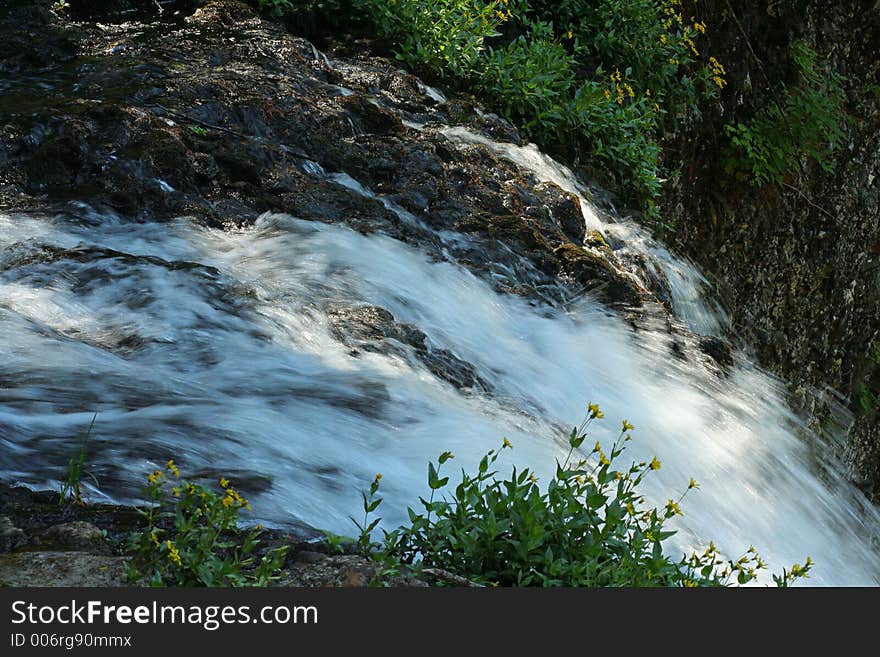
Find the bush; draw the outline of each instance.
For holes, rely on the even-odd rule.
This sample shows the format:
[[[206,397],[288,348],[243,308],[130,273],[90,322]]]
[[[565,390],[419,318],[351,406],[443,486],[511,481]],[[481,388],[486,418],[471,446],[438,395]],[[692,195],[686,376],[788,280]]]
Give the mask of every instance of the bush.
[[[225,478],[220,480],[221,493],[179,478],[178,467],[170,459],[164,470],[155,470],[148,478],[147,494],[151,505],[139,511],[147,520],[146,530],[130,535],[129,545],[135,556],[129,566],[129,578],[133,583],[146,579],[153,586],[266,586],[279,570],[286,556],[287,547],[271,550],[254,566],[254,553],[259,544],[261,525],[243,534],[243,541],[237,528],[241,509],[250,509],[250,505]]]
[[[817,64],[818,54],[804,44],[797,41],[792,47],[791,55],[798,71],[798,84],[792,87],[782,85],[778,101],[761,110],[750,121],[725,126],[733,148],[730,164],[736,169],[747,172],[758,187],[769,183],[781,184],[785,178],[798,170],[802,156],[812,159],[825,171],[832,172],[834,164],[833,157],[844,136],[844,103],[843,78],[834,72],[823,73]]]
[[[464,89],[474,90],[522,130],[524,135],[575,164],[581,164],[655,218],[661,180],[658,135],[670,125],[691,116],[698,96],[713,97],[724,84],[724,69],[715,59],[702,60],[696,44],[706,30],[705,23],[686,18],[682,0],[574,0],[550,2],[541,0],[348,0],[347,12],[371,23],[375,32],[395,45],[398,58],[417,71]]]
[[[461,481],[438,501],[435,494],[448,490],[449,477],[440,475],[443,467],[453,456],[448,451],[428,466],[429,499],[421,498],[421,510],[408,509],[410,523],[386,533],[383,543],[373,542],[369,536],[379,520],[368,521],[383,499],[378,496],[380,475],[373,481],[368,494],[363,494],[364,522],[360,523],[359,547],[392,570],[408,565],[440,568],[480,583],[502,586],[668,586],[701,587],[748,583],[766,566],[753,547],[737,560],[725,560],[711,542],[706,550],[674,561],[663,549],[663,542],[675,533],[666,528],[666,522],[681,513],[680,502],[698,484],[692,479],[683,493],[660,509],[647,506],[638,488],[644,478],[660,468],[660,461],[634,463],[620,471],[613,467],[631,437],[632,426],[624,420],[620,434],[607,454],[597,441],[587,458],[572,462],[574,453],[587,439],[590,423],[604,416],[597,405],[590,405],[589,417],[568,436],[570,451],[564,463],[557,463],[555,476],[542,491],[532,470],[514,468],[509,477],[499,478],[494,466],[501,452],[513,446],[505,439],[500,450],[490,450],[479,463],[476,474],[461,473]],[[808,557],[804,565],[796,564],[773,578],[779,586],[786,586],[807,574],[813,564]]]

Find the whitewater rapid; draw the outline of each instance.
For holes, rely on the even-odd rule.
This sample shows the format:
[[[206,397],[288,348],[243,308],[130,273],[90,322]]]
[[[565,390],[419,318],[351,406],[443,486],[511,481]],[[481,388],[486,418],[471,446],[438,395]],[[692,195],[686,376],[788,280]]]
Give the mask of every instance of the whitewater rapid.
[[[711,539],[731,556],[754,545],[774,570],[813,558],[812,584],[874,585],[880,576],[877,552],[878,514],[853,487],[826,475],[822,448],[785,404],[785,387],[740,355],[726,378],[694,361],[672,357],[668,332],[631,325],[587,295],[561,307],[494,291],[490,284],[450,259],[439,259],[390,237],[278,214],[263,214],[252,228],[213,230],[184,217],[171,222],[137,223],[78,203],[59,213],[0,214],[0,477],[38,487],[55,486],[80,433],[97,413],[88,459],[100,485],[92,490],[93,499],[136,500],[144,474],[173,457],[187,473],[228,476],[250,484],[258,518],[276,524],[302,523],[340,533],[353,533],[362,490],[381,472],[385,528],[406,520],[406,507],[424,493],[426,463],[447,449],[455,454],[454,467],[473,467],[483,453],[508,438],[514,446],[498,464],[532,465],[545,483],[566,451],[565,432],[585,414],[587,402],[599,402],[607,419],[595,425],[595,437],[608,446],[625,418],[637,427],[625,459],[662,461],[662,468],[646,481],[649,500],[660,505],[684,491],[691,476],[702,484],[685,498],[674,549],[702,548]],[[650,259],[670,281],[675,313],[695,332],[715,336],[727,326],[727,319],[705,290],[705,280],[692,264],[677,258],[632,223],[607,221],[592,207],[572,173],[531,148],[489,143],[499,154],[581,196],[586,226],[615,236]],[[429,344],[473,365],[488,390],[458,390],[401,350],[356,353],[337,338],[329,315],[335,308],[379,305],[426,334]],[[366,195],[373,194],[355,180],[314,170]],[[461,144],[474,140],[464,132],[448,131]]]

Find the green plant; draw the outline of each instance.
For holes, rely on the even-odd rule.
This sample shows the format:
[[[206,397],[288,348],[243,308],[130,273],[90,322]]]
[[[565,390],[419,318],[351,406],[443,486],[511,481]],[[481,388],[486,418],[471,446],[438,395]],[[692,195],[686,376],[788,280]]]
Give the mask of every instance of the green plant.
[[[61,483],[59,498],[59,506],[69,503],[84,505],[84,501],[82,489],[82,477],[87,476],[97,485],[97,479],[85,469],[85,465],[87,453],[87,444],[94,426],[96,418],[95,413],[86,432],[77,435],[77,451],[69,460],[64,479]]]
[[[335,9],[371,24],[375,32],[395,46],[398,58],[417,71],[478,94],[522,130],[525,136],[574,164],[581,164],[632,202],[637,203],[650,218],[659,219],[656,203],[662,181],[658,135],[671,125],[694,115],[697,97],[714,97],[724,85],[724,68],[713,58],[704,59],[696,47],[707,26],[689,14],[681,0],[353,0],[339,1]]]
[[[146,519],[146,529],[130,534],[129,545],[134,557],[129,565],[129,579],[134,582],[146,579],[153,586],[266,586],[276,575],[286,558],[287,546],[268,551],[255,566],[255,554],[262,531],[261,524],[239,537],[238,526],[239,515],[242,509],[250,509],[250,505],[224,477],[219,480],[221,492],[181,479],[179,471],[173,460],[169,460],[164,470],[157,469],[149,476],[146,491],[150,502],[148,507],[139,511]]]
[[[199,136],[205,137],[208,133],[208,130],[203,127],[199,126],[189,126],[190,131]]]
[[[258,0],[258,3],[261,8],[270,10],[275,16],[281,16],[286,12],[293,8],[293,3],[289,0]],[[317,5],[319,3],[312,2],[307,4]]]
[[[827,173],[834,169],[834,155],[844,137],[845,114],[843,110],[845,95],[843,88],[844,78],[833,71],[822,71],[818,63],[818,54],[803,43],[798,41],[791,46],[791,56],[798,73],[798,83],[793,86],[782,85],[778,100],[757,113],[750,121],[724,126],[730,138],[733,152],[729,162],[734,168],[748,172],[755,185],[780,184],[799,169],[802,157],[811,158]]]
[[[620,471],[613,467],[631,437],[632,426],[624,420],[622,430],[607,453],[597,441],[585,459],[574,455],[587,439],[590,423],[604,416],[598,405],[590,404],[588,417],[568,435],[569,453],[543,491],[531,469],[513,469],[509,477],[499,477],[494,465],[502,452],[513,447],[506,438],[499,450],[490,450],[479,463],[476,474],[461,473],[460,482],[449,492],[449,476],[441,476],[442,467],[454,456],[447,452],[428,465],[429,499],[420,498],[421,510],[408,509],[409,523],[386,533],[383,542],[372,542],[371,533],[378,521],[368,519],[383,501],[378,495],[380,476],[375,479],[364,499],[365,521],[357,523],[361,533],[357,541],[362,550],[387,566],[395,564],[441,568],[475,581],[497,586],[719,586],[748,583],[766,566],[753,547],[737,560],[724,559],[712,542],[704,551],[675,560],[665,553],[663,542],[675,533],[664,525],[681,512],[680,502],[698,484],[692,479],[683,493],[660,509],[648,506],[638,489],[644,478],[660,468],[660,461],[634,463]],[[773,578],[780,587],[808,575],[812,562],[809,557],[803,565],[796,564]],[[439,501],[435,494],[447,492]]]
[[[499,35],[498,28],[511,17],[506,0],[352,0],[353,8],[368,17],[380,35],[391,40],[398,48],[397,58],[412,66],[443,78],[456,77],[468,80],[482,71],[486,40]]]
[[[66,0],[55,0],[52,4],[52,9],[58,12],[62,12],[68,9],[70,5]]]

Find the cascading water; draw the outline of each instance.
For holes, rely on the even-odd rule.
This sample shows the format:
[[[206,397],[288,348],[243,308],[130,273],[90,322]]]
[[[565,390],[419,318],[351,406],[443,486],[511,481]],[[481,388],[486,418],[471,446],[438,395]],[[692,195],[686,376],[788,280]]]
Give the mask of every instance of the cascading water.
[[[731,554],[754,543],[774,565],[787,564],[810,554],[817,563],[815,583],[868,584],[876,581],[879,561],[869,545],[878,521],[843,484],[829,488],[816,477],[811,448],[795,436],[797,421],[784,406],[782,385],[746,364],[722,381],[699,366],[669,358],[663,334],[633,333],[621,320],[587,299],[564,312],[499,294],[459,265],[432,261],[413,248],[383,235],[364,236],[347,228],[267,214],[252,229],[225,232],[198,227],[184,218],[172,224],[133,224],[83,208],[64,216],[2,215],[0,355],[5,363],[0,411],[4,451],[2,477],[46,486],[74,435],[98,412],[90,458],[111,495],[129,499],[135,492],[112,484],[136,479],[171,455],[192,471],[236,473],[269,482],[254,502],[269,521],[300,521],[339,532],[351,531],[347,516],[356,510],[358,490],[378,472],[385,474],[386,523],[403,520],[405,505],[422,492],[425,461],[448,449],[466,466],[506,436],[516,445],[506,464],[531,463],[546,476],[565,446],[561,428],[577,420],[588,400],[600,401],[610,420],[595,430],[601,440],[610,441],[619,418],[628,418],[638,427],[630,456],[642,460],[658,454],[664,464],[646,491],[658,501],[676,494],[693,475],[704,487],[688,499],[679,537],[683,550],[712,538]],[[381,306],[424,331],[432,343],[473,364],[494,393],[465,395],[409,359],[380,353],[352,354],[329,330],[328,307],[367,303]]]
[[[656,505],[678,496],[692,476],[703,485],[687,497],[674,548],[687,551],[714,541],[731,556],[754,544],[775,570],[811,555],[817,564],[810,583],[870,585],[880,580],[880,561],[874,545],[880,526],[879,514],[841,477],[827,475],[821,449],[785,404],[785,387],[740,356],[723,378],[698,362],[671,356],[668,331],[642,324],[638,329],[588,296],[561,305],[499,292],[451,256],[471,238],[451,231],[430,231],[427,223],[350,176],[304,162],[304,174],[380,200],[413,234],[430,233],[435,252],[378,233],[362,234],[344,226],[266,213],[251,228],[210,229],[184,216],[172,222],[136,222],[77,203],[59,211],[0,214],[0,479],[53,488],[75,446],[75,437],[97,416],[89,444],[88,465],[101,484],[92,497],[136,501],[144,475],[173,456],[187,473],[205,477],[230,476],[248,492],[263,520],[279,524],[299,523],[350,534],[362,491],[379,471],[383,474],[384,525],[397,525],[425,488],[425,464],[446,449],[456,454],[455,466],[469,468],[506,436],[514,445],[498,465],[531,465],[545,481],[554,473],[554,459],[566,455],[566,429],[581,419],[589,401],[600,403],[608,419],[595,425],[595,437],[608,445],[625,417],[637,427],[625,457],[647,461],[656,455],[664,466],[646,481],[645,493]],[[643,263],[629,273],[654,270],[668,282],[673,312],[692,332],[720,336],[729,322],[705,291],[705,281],[694,265],[676,257],[634,223],[604,220],[575,175],[536,149],[496,142],[459,127],[439,127],[450,140],[463,144],[478,142],[537,176],[579,196],[586,226],[605,233],[623,263],[629,252]],[[388,348],[356,349],[342,339],[335,319],[341,309],[378,306],[425,334],[428,348],[470,365],[481,385],[457,387],[438,375],[410,345],[386,338]],[[530,265],[499,265],[499,276],[522,277]],[[174,193],[171,183],[155,180],[162,193]],[[439,91],[424,89],[437,103],[446,101]],[[338,86],[334,93],[348,98],[353,92]],[[406,125],[437,130],[407,119]]]

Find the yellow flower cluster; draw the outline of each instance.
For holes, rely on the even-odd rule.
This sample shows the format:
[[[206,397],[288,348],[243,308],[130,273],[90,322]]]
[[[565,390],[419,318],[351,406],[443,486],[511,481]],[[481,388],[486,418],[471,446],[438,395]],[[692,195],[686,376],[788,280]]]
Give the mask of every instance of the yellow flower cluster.
[[[166,546],[168,550],[168,558],[178,566],[182,565],[181,557],[177,548],[170,539],[166,541]]]
[[[244,508],[251,509],[249,502],[239,494],[239,492],[232,488],[229,480],[225,478],[220,478],[220,484],[224,491],[225,495],[222,499],[221,502],[224,507],[228,508],[234,505],[240,508]]]
[[[719,89],[723,89],[726,84],[726,80],[723,79],[726,72],[725,68],[718,61],[715,57],[710,57],[709,62],[711,70],[712,79]]]

